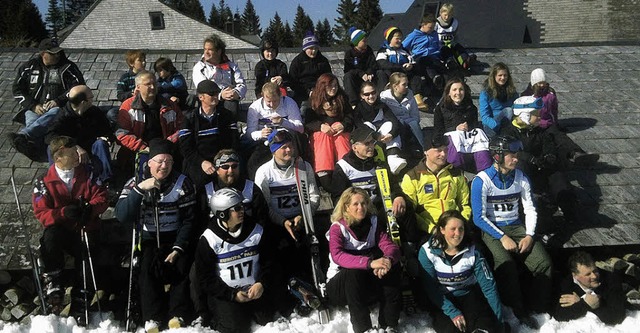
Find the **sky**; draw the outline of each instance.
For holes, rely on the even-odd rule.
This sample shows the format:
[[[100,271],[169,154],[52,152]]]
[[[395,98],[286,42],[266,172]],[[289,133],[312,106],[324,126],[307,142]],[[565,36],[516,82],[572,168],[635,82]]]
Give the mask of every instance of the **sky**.
[[[319,20],[329,19],[329,21],[333,26],[335,23],[335,19],[338,15],[336,11],[340,0],[251,0],[260,18],[262,29],[266,27],[277,11],[283,21],[288,21],[292,26],[298,4],[302,5],[305,11],[311,18],[315,24]],[[382,9],[383,13],[390,13],[405,12],[409,6],[415,0],[380,0],[380,5]],[[237,9],[242,13],[246,4],[246,0],[224,0],[234,13]],[[48,0],[32,0],[38,7],[44,19],[48,8]],[[208,17],[213,1],[218,6],[220,0],[200,0],[205,12],[206,17]]]

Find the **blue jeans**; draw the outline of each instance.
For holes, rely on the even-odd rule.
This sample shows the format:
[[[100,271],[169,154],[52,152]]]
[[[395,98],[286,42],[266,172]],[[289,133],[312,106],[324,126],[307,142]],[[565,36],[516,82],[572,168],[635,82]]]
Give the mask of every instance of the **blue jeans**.
[[[25,116],[25,127],[18,131],[18,134],[24,134],[34,143],[35,149],[43,153],[46,151],[46,146],[44,140],[49,128],[49,126],[55,118],[61,108],[55,107],[40,115],[30,110],[26,111]]]

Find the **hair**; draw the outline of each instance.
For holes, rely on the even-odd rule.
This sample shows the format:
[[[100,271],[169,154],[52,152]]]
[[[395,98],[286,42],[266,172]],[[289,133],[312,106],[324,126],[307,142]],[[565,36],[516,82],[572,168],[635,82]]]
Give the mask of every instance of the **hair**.
[[[399,84],[402,79],[407,79],[408,81],[408,75],[402,72],[395,72],[390,75],[389,80],[386,86],[385,85],[385,89],[389,89],[393,90],[393,86]]]
[[[87,93],[83,91],[81,91],[74,95],[73,96],[69,95],[68,100],[71,104],[71,105],[76,106],[80,105],[83,101],[87,101],[88,99]]]
[[[216,34],[212,34],[210,35],[204,39],[203,46],[207,43],[211,43],[212,44],[214,49],[217,50],[221,50],[221,54],[224,56],[225,55],[226,47],[226,43]]]
[[[364,81],[361,85],[359,93],[361,94],[363,93],[365,88],[367,87],[371,87],[377,90],[376,85],[369,81]]]
[[[155,75],[149,71],[145,70],[139,72],[138,73],[135,77],[135,84],[137,85],[142,84],[142,80],[146,78],[153,78],[155,81]]]
[[[421,20],[420,23],[421,26],[430,23],[436,23],[436,19],[434,14],[428,13],[424,15]]]
[[[484,83],[484,88],[490,95],[493,98],[504,100],[507,98],[516,94],[516,88],[514,84],[510,71],[507,65],[501,62],[498,62],[492,66],[489,74],[487,78]],[[508,78],[505,87],[500,87],[496,81],[495,78],[499,71],[503,70],[507,72]]]
[[[354,219],[346,213],[346,207],[350,204],[353,197],[357,194],[362,195],[365,201],[366,211],[367,209],[367,215],[374,215],[376,212],[375,206],[373,204],[369,195],[366,190],[360,188],[354,187],[349,187],[342,193],[338,201],[335,206],[334,210],[331,215],[331,219],[334,223],[338,222],[343,219],[347,222],[347,225],[351,225],[354,221]]]
[[[439,13],[441,14],[445,13],[445,12],[450,14],[450,16],[452,16],[454,11],[454,5],[451,3],[444,3],[440,8]]]
[[[593,258],[589,253],[582,251],[577,251],[571,255],[568,259],[568,267],[572,273],[578,273],[578,265],[583,265],[589,267],[596,265]]]
[[[465,92],[462,104],[467,105],[472,103],[470,89],[466,83],[462,79],[455,77],[448,81],[444,88],[443,93],[444,106],[448,108],[453,107],[453,101],[449,95],[452,85],[457,83],[461,83]]]
[[[141,50],[137,49],[138,50],[131,50],[127,51],[125,55],[125,59],[129,67],[133,67],[134,64],[137,59],[144,57],[146,58],[146,53]]]
[[[58,136],[56,137],[55,137],[50,141],[49,148],[54,159],[60,157],[62,147],[67,147],[71,144],[73,144],[73,140],[71,137],[67,136]]]
[[[154,64],[154,68],[155,72],[159,72],[160,70],[164,70],[172,74],[176,73],[177,71],[176,67],[174,66],[172,62],[169,58],[161,57],[159,58],[158,58]]]
[[[334,75],[330,73],[324,73],[317,79],[316,84],[310,97],[311,108],[319,115],[324,115],[323,105],[327,102],[333,103],[339,116],[342,117],[347,109],[350,108],[346,94],[342,87],[340,86],[338,78]],[[330,97],[326,92],[326,88],[334,81],[338,86],[338,87],[335,97]]]
[[[266,82],[262,87],[261,91],[263,97],[267,95],[270,96],[276,96],[280,97],[282,93],[281,92],[279,87],[276,83],[272,82]]]
[[[431,245],[435,248],[446,249],[448,245],[447,244],[444,236],[440,228],[445,228],[448,222],[453,219],[458,219],[463,222],[464,230],[464,235],[462,240],[459,245],[458,250],[463,249],[471,245],[472,241],[471,228],[469,227],[467,219],[465,219],[459,211],[451,209],[453,210],[448,210],[442,213],[438,220],[434,229],[433,235],[431,239]]]

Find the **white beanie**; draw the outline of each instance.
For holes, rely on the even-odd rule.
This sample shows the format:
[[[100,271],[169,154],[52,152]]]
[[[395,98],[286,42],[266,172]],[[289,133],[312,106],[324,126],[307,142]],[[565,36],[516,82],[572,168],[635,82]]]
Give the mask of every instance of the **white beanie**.
[[[533,96],[522,96],[515,100],[513,106],[513,111],[514,115],[519,117],[525,124],[530,125],[530,120],[531,112],[541,109],[543,106],[543,102],[541,98],[537,98]]]
[[[535,68],[531,73],[531,77],[530,81],[532,86],[540,82],[546,82],[546,78],[545,71],[541,68]]]

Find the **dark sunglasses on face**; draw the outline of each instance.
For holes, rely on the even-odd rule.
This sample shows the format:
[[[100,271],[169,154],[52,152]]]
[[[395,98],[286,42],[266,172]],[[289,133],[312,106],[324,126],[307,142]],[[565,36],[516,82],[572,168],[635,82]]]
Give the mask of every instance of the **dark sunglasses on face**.
[[[366,97],[368,97],[372,95],[376,95],[376,91],[373,91],[369,92],[363,92],[362,95]]]
[[[235,206],[229,208],[229,211],[233,212],[237,212],[244,211],[244,205],[242,203]]]
[[[234,170],[238,168],[239,166],[239,164],[235,163],[237,164],[223,164],[218,167],[224,170],[228,170],[230,169]]]

